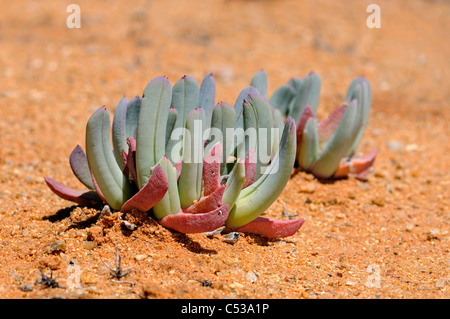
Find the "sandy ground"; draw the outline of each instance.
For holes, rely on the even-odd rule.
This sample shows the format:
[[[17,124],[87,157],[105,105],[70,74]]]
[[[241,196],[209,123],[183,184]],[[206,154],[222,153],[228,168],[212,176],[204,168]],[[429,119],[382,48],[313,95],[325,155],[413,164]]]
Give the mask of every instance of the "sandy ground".
[[[446,1],[377,1],[381,9],[381,29],[371,29],[366,26],[367,1],[261,1],[135,1],[132,7],[129,1],[77,1],[81,9],[81,29],[69,29],[66,25],[68,2],[15,0],[0,9],[0,295],[4,298],[426,298],[448,298],[450,294],[449,215],[450,157],[449,137],[450,97],[449,65],[450,47],[450,3]],[[357,75],[367,76],[373,87],[373,105],[368,126],[359,150],[363,152],[379,148],[374,170],[365,183],[350,178],[325,184],[303,172],[295,172],[281,196],[264,215],[281,218],[284,205],[288,213],[301,215],[306,221],[298,233],[287,239],[269,240],[256,236],[242,235],[234,245],[225,243],[220,235],[208,238],[202,234],[184,235],[163,228],[142,213],[123,217],[139,226],[133,231],[123,228],[116,214],[109,218],[98,218],[99,209],[80,208],[55,196],[45,185],[43,177],[50,176],[68,185],[81,188],[68,166],[68,155],[77,144],[84,145],[84,129],[91,112],[104,104],[112,112],[121,97],[140,95],[147,82],[156,76],[167,75],[172,83],[185,74],[201,79],[209,72],[214,72],[217,83],[217,101],[234,102],[240,90],[248,84],[253,74],[263,67],[269,77],[269,93],[293,76],[303,76],[313,70],[320,74],[323,81],[318,117],[323,117],[343,100],[348,84]],[[119,280],[113,279],[104,263],[113,266],[117,246],[124,269],[132,267],[131,272]],[[61,288],[48,288],[36,282],[41,277],[40,268],[48,277],[51,272]]]

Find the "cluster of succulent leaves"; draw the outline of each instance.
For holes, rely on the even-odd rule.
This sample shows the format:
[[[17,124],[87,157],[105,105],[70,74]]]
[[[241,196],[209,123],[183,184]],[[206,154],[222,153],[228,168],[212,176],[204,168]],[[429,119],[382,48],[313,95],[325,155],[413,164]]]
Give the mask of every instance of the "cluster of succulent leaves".
[[[297,155],[297,133],[296,122],[293,117],[274,108],[266,97],[266,87],[260,86],[265,82],[254,83],[241,91],[234,105],[223,102],[215,103],[216,85],[212,74],[207,74],[200,85],[194,78],[185,75],[172,86],[167,77],[157,77],[148,83],[142,95],[129,100],[122,98],[115,110],[111,129],[110,112],[103,106],[92,114],[87,123],[85,144],[86,152],[78,145],[71,154],[69,160],[73,173],[89,190],[76,190],[46,176],[45,181],[51,190],[62,198],[86,206],[105,203],[115,210],[128,212],[134,209],[150,213],[165,227],[184,233],[210,232],[224,226],[226,230],[253,233],[268,237],[283,237],[293,235],[305,221],[301,218],[280,220],[259,217],[277,198],[289,180]],[[257,155],[259,146],[268,143],[269,159],[264,162]],[[269,137],[257,135],[255,140],[248,138],[244,133],[250,128],[268,133]],[[224,133],[205,137],[212,128]],[[230,128],[235,133],[231,139],[226,133]],[[254,81],[258,82],[259,76],[255,76]]]
[[[295,77],[286,83],[276,88],[269,101],[274,108],[274,118],[280,122],[292,115],[297,127],[297,147],[296,164],[302,169],[321,179],[338,178],[346,177],[350,175],[360,179],[365,179],[375,161],[377,150],[373,150],[365,155],[358,157],[354,156],[363,135],[368,119],[372,101],[371,85],[365,77],[357,77],[350,84],[344,102],[332,111],[327,118],[320,122],[315,118],[318,105],[322,79],[317,73],[312,72],[303,78]],[[263,95],[267,97],[267,74],[263,71],[259,71],[253,77],[251,82]]]
[[[262,70],[254,75],[249,86],[242,90],[233,105],[223,102],[215,103],[216,85],[212,74],[206,75],[200,85],[194,78],[185,75],[172,86],[167,77],[157,77],[149,82],[142,95],[129,100],[122,98],[115,109],[111,131],[110,112],[103,106],[90,116],[86,129],[86,154],[78,144],[70,155],[70,165],[75,176],[87,187],[87,191],[77,190],[46,177],[47,186],[61,198],[86,206],[104,203],[125,213],[134,209],[150,213],[164,226],[183,233],[209,232],[224,226],[226,230],[254,233],[268,237],[283,237],[293,235],[305,221],[301,218],[281,220],[259,217],[278,197],[287,183],[295,165],[319,178],[339,178],[351,175],[360,178],[365,178],[374,162],[377,150],[360,157],[354,156],[365,129],[371,105],[371,87],[366,78],[358,77],[351,82],[344,102],[331,112],[327,119],[319,122],[316,117],[321,85],[321,77],[312,71],[303,79],[296,77],[276,89],[270,98],[267,97],[268,82],[266,73]],[[251,139],[245,132],[253,128],[257,134]],[[264,151],[270,155],[263,160],[260,155]],[[226,133],[232,129],[232,136]]]

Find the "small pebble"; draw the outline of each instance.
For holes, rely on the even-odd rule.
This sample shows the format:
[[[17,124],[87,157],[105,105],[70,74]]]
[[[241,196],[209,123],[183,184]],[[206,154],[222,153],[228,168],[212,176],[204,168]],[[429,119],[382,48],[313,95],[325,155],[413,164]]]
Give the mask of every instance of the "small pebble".
[[[90,250],[94,249],[98,247],[98,245],[96,241],[87,241],[84,246],[84,247],[86,250]]]
[[[48,249],[48,253],[51,254],[55,253],[64,252],[65,251],[67,247],[65,243],[65,242],[59,240],[55,240]]]
[[[240,289],[244,288],[244,284],[243,286],[242,284],[237,282],[234,282],[228,286],[233,289]]]
[[[315,187],[314,183],[307,183],[306,185],[302,185],[299,190],[299,192],[304,193],[314,193],[315,189]]]
[[[446,283],[446,279],[442,278],[441,278],[437,280],[436,283],[436,287],[438,288],[442,288],[444,287]]]
[[[84,271],[83,271],[80,276],[80,283],[87,285],[94,284],[98,281],[97,280],[95,276],[92,272]]]
[[[392,151],[400,151],[403,147],[403,143],[399,141],[393,140],[387,142],[387,147]]]
[[[103,216],[103,215],[107,216],[112,214],[112,213],[109,206],[107,205],[105,205],[102,210],[100,215]]]
[[[139,255],[134,256],[134,259],[138,262],[145,260],[147,257],[147,255],[143,254]]]
[[[246,279],[250,281],[252,283],[256,282],[258,278],[256,274],[254,272],[250,271],[246,274]]]
[[[220,232],[226,227],[224,226],[223,226],[219,228],[210,232],[204,232],[204,235],[208,237],[212,237],[216,234],[222,233]]]
[[[131,230],[135,230],[136,229],[136,225],[128,222],[129,221],[123,220],[122,221],[122,225],[124,225],[127,229]]]
[[[379,197],[375,197],[371,199],[371,203],[377,206],[382,207],[385,205],[385,201],[383,197],[377,196]]]
[[[223,235],[223,242],[230,244],[232,244],[236,243],[239,238],[239,235],[241,235],[237,232],[230,232],[230,233]]]
[[[33,286],[30,284],[24,284],[20,289],[24,292],[28,292],[33,291]]]

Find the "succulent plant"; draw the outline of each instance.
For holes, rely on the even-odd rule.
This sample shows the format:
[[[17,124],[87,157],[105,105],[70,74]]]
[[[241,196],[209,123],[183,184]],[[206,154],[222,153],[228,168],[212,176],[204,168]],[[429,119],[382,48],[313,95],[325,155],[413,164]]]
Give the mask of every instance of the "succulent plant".
[[[321,78],[317,73],[311,72],[303,79],[295,77],[275,90],[269,101],[272,106],[279,111],[279,117],[284,118],[292,116],[297,126],[297,165],[302,169],[324,179],[354,176],[359,179],[364,179],[370,171],[378,151],[374,150],[363,156],[359,157],[353,156],[360,142],[367,123],[371,105],[372,94],[370,84],[365,77],[357,77],[351,82],[344,102],[331,112],[327,118],[320,122],[315,118],[318,104],[321,85]],[[267,79],[264,71],[258,71],[251,81],[258,89],[267,90]]]
[[[79,145],[72,151],[69,160],[73,173],[89,190],[77,190],[62,184],[49,177],[44,179],[52,191],[62,198],[86,206],[106,202],[112,209],[128,212],[134,209],[145,212],[149,211],[165,227],[184,233],[210,232],[222,226],[227,230],[255,233],[268,237],[285,237],[293,234],[303,225],[304,219],[278,221],[259,217],[277,198],[289,179],[296,155],[296,124],[290,116],[283,124],[283,133],[274,133],[275,138],[264,139],[262,134],[256,134],[256,140],[249,138],[243,129],[268,129],[271,133],[274,127],[273,110],[266,99],[252,86],[243,90],[237,99],[235,106],[222,102],[215,104],[215,82],[212,74],[207,74],[199,87],[197,80],[185,75],[172,86],[166,77],[158,77],[150,81],[144,90],[143,96],[127,101],[125,97],[121,99],[114,113],[111,133],[110,112],[103,106],[90,115],[86,128],[86,154]],[[259,160],[256,151],[260,148],[264,149],[264,140],[270,156],[264,160]],[[228,129],[233,135],[225,134]]]

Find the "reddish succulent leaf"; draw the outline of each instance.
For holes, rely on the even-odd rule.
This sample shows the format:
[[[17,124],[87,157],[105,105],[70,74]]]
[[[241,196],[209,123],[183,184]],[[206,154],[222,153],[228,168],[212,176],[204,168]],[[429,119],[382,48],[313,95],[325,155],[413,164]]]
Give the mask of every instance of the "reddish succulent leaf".
[[[127,154],[123,149],[121,153],[123,166],[124,167],[123,169],[123,173],[128,179],[129,173],[129,169],[127,165],[127,159],[128,155]]]
[[[373,150],[367,154],[363,156],[358,158],[346,159],[347,158],[342,159],[335,173],[334,172],[334,177],[338,178],[345,177],[352,175],[359,179],[365,179],[370,170],[373,165],[378,151],[377,150]]]
[[[203,170],[203,178],[204,196],[207,196],[211,194],[217,189],[219,188],[220,184],[220,164],[222,156],[222,144],[218,143],[213,147],[211,149],[206,155],[204,159]]]
[[[104,203],[108,203],[107,202],[101,191],[99,186],[91,170],[91,175],[93,183],[95,190],[98,195],[102,200]]]
[[[330,113],[328,117],[324,120],[319,123],[318,129],[319,145],[323,145],[330,140],[332,136],[338,127],[345,112],[347,108],[347,104],[341,104]]]
[[[158,164],[153,171],[148,181],[145,186],[122,206],[121,211],[126,212],[130,211],[133,209],[143,212],[145,212],[149,210],[163,198],[168,189],[168,183],[167,178],[162,168]]]
[[[222,199],[224,191],[227,186],[223,185],[216,189],[214,192],[207,196],[202,197],[199,201],[186,208],[181,208],[184,213],[196,214],[209,212],[216,209],[222,205]]]
[[[306,124],[309,118],[314,117],[313,109],[312,109],[311,105],[306,105],[306,106],[303,111],[297,124],[297,145],[299,145],[301,144],[303,132]]]
[[[294,235],[303,224],[305,219],[300,218],[289,220],[277,220],[259,217],[251,222],[241,227],[236,228],[232,229],[230,228],[226,228],[226,231],[234,231],[246,233],[250,233],[260,235],[269,238],[277,238],[286,237]]]
[[[128,169],[128,173],[130,174],[136,185],[138,185],[137,175],[136,170],[136,140],[130,137],[128,138],[127,139],[127,143],[129,147],[129,149],[126,160],[126,168]]]
[[[61,198],[70,201],[74,202],[82,206],[92,206],[102,201],[102,199],[98,196],[96,192],[92,191],[87,191],[74,189],[63,184],[49,177],[45,177],[44,179],[48,187],[57,195]]]
[[[159,221],[162,226],[169,228],[182,233],[196,233],[209,232],[221,227],[224,223],[228,216],[229,210],[229,205],[224,205],[212,211],[207,213],[197,214],[189,214],[181,212],[177,214],[169,215],[165,217]]]
[[[256,172],[256,154],[253,148],[250,148],[245,161],[245,177],[246,179],[244,184],[242,188],[244,189],[252,184],[253,184],[255,178]]]
[[[85,154],[81,146],[77,145],[74,149],[70,155],[69,160],[70,166],[74,174],[82,184],[84,184],[88,189],[93,189],[92,181],[90,175],[89,165]]]

